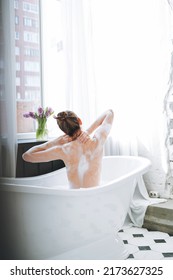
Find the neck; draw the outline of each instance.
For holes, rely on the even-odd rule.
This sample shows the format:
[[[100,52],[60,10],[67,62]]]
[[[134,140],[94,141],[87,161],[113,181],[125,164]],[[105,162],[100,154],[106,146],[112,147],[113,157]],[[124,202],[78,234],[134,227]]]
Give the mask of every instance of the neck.
[[[72,140],[75,140],[81,135],[82,131],[80,128],[72,137]]]

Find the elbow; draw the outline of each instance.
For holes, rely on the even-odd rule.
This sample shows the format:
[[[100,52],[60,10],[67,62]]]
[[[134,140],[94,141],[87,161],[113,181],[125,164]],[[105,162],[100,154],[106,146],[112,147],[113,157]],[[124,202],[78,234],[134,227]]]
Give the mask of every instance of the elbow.
[[[110,113],[114,116],[114,111],[111,109],[109,109]]]
[[[22,157],[25,162],[26,160],[26,153],[25,153],[21,155],[23,156]]]
[[[109,115],[113,116],[112,117],[113,120],[114,118],[114,111],[111,109],[108,110]]]
[[[30,158],[29,154],[26,152],[22,155],[23,160],[29,162],[31,161]]]

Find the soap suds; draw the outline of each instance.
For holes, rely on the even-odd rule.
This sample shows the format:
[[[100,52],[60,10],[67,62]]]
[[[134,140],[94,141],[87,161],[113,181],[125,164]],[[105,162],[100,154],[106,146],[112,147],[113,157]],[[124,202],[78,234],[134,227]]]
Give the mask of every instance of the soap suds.
[[[82,155],[79,162],[78,167],[78,174],[81,181],[82,182],[83,182],[83,178],[85,174],[89,167],[89,164],[87,160],[85,155]]]
[[[108,124],[104,124],[102,127],[102,129],[98,129],[95,134],[97,139],[98,139],[100,144],[103,145],[105,141],[105,139],[104,139],[105,137],[103,139],[102,135],[106,134],[104,135],[108,135],[109,134],[112,126],[110,125],[112,124],[106,123]]]
[[[107,133],[105,134],[109,134],[112,126],[111,124],[107,123],[108,124],[104,125],[104,131]]]
[[[70,154],[71,150],[71,148],[69,144],[66,144],[62,146],[62,149],[65,154]]]

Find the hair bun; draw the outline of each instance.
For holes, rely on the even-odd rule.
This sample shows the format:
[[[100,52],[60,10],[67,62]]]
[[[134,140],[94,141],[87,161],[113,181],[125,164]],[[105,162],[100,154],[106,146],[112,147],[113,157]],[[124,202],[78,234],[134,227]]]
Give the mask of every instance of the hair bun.
[[[56,115],[58,116],[54,116],[55,119],[64,120],[66,119],[68,115],[67,112],[63,111],[65,112],[61,112]]]
[[[66,112],[62,112],[60,113],[61,115],[61,119],[64,120],[65,120],[68,115]]]
[[[68,114],[66,112],[62,112],[58,114],[58,118],[61,120],[65,120],[66,119]]]

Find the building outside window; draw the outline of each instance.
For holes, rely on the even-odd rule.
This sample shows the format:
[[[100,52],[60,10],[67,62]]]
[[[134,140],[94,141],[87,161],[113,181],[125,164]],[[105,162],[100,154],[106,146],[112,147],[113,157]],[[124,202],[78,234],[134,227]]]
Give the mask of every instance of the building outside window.
[[[24,113],[37,110],[40,105],[48,106],[53,108],[55,112],[62,110],[66,107],[66,98],[65,91],[66,89],[64,75],[65,72],[64,63],[62,21],[62,5],[61,1],[53,0],[46,1],[42,0],[19,0],[14,2],[14,6],[15,46],[16,74],[16,92],[17,114],[17,128],[18,138],[35,138],[36,121],[30,118],[23,118]],[[49,118],[49,137],[57,135],[57,126],[53,118]]]
[[[40,0],[29,0],[27,1],[20,0],[14,1],[15,23],[15,45],[16,67],[16,92],[17,114],[17,130],[18,134],[31,133],[35,131],[35,121],[32,119],[26,119],[23,117],[23,113],[31,111],[35,111],[40,104],[42,99],[41,94],[41,81],[40,58],[40,32],[39,25],[40,17],[39,10]]]

